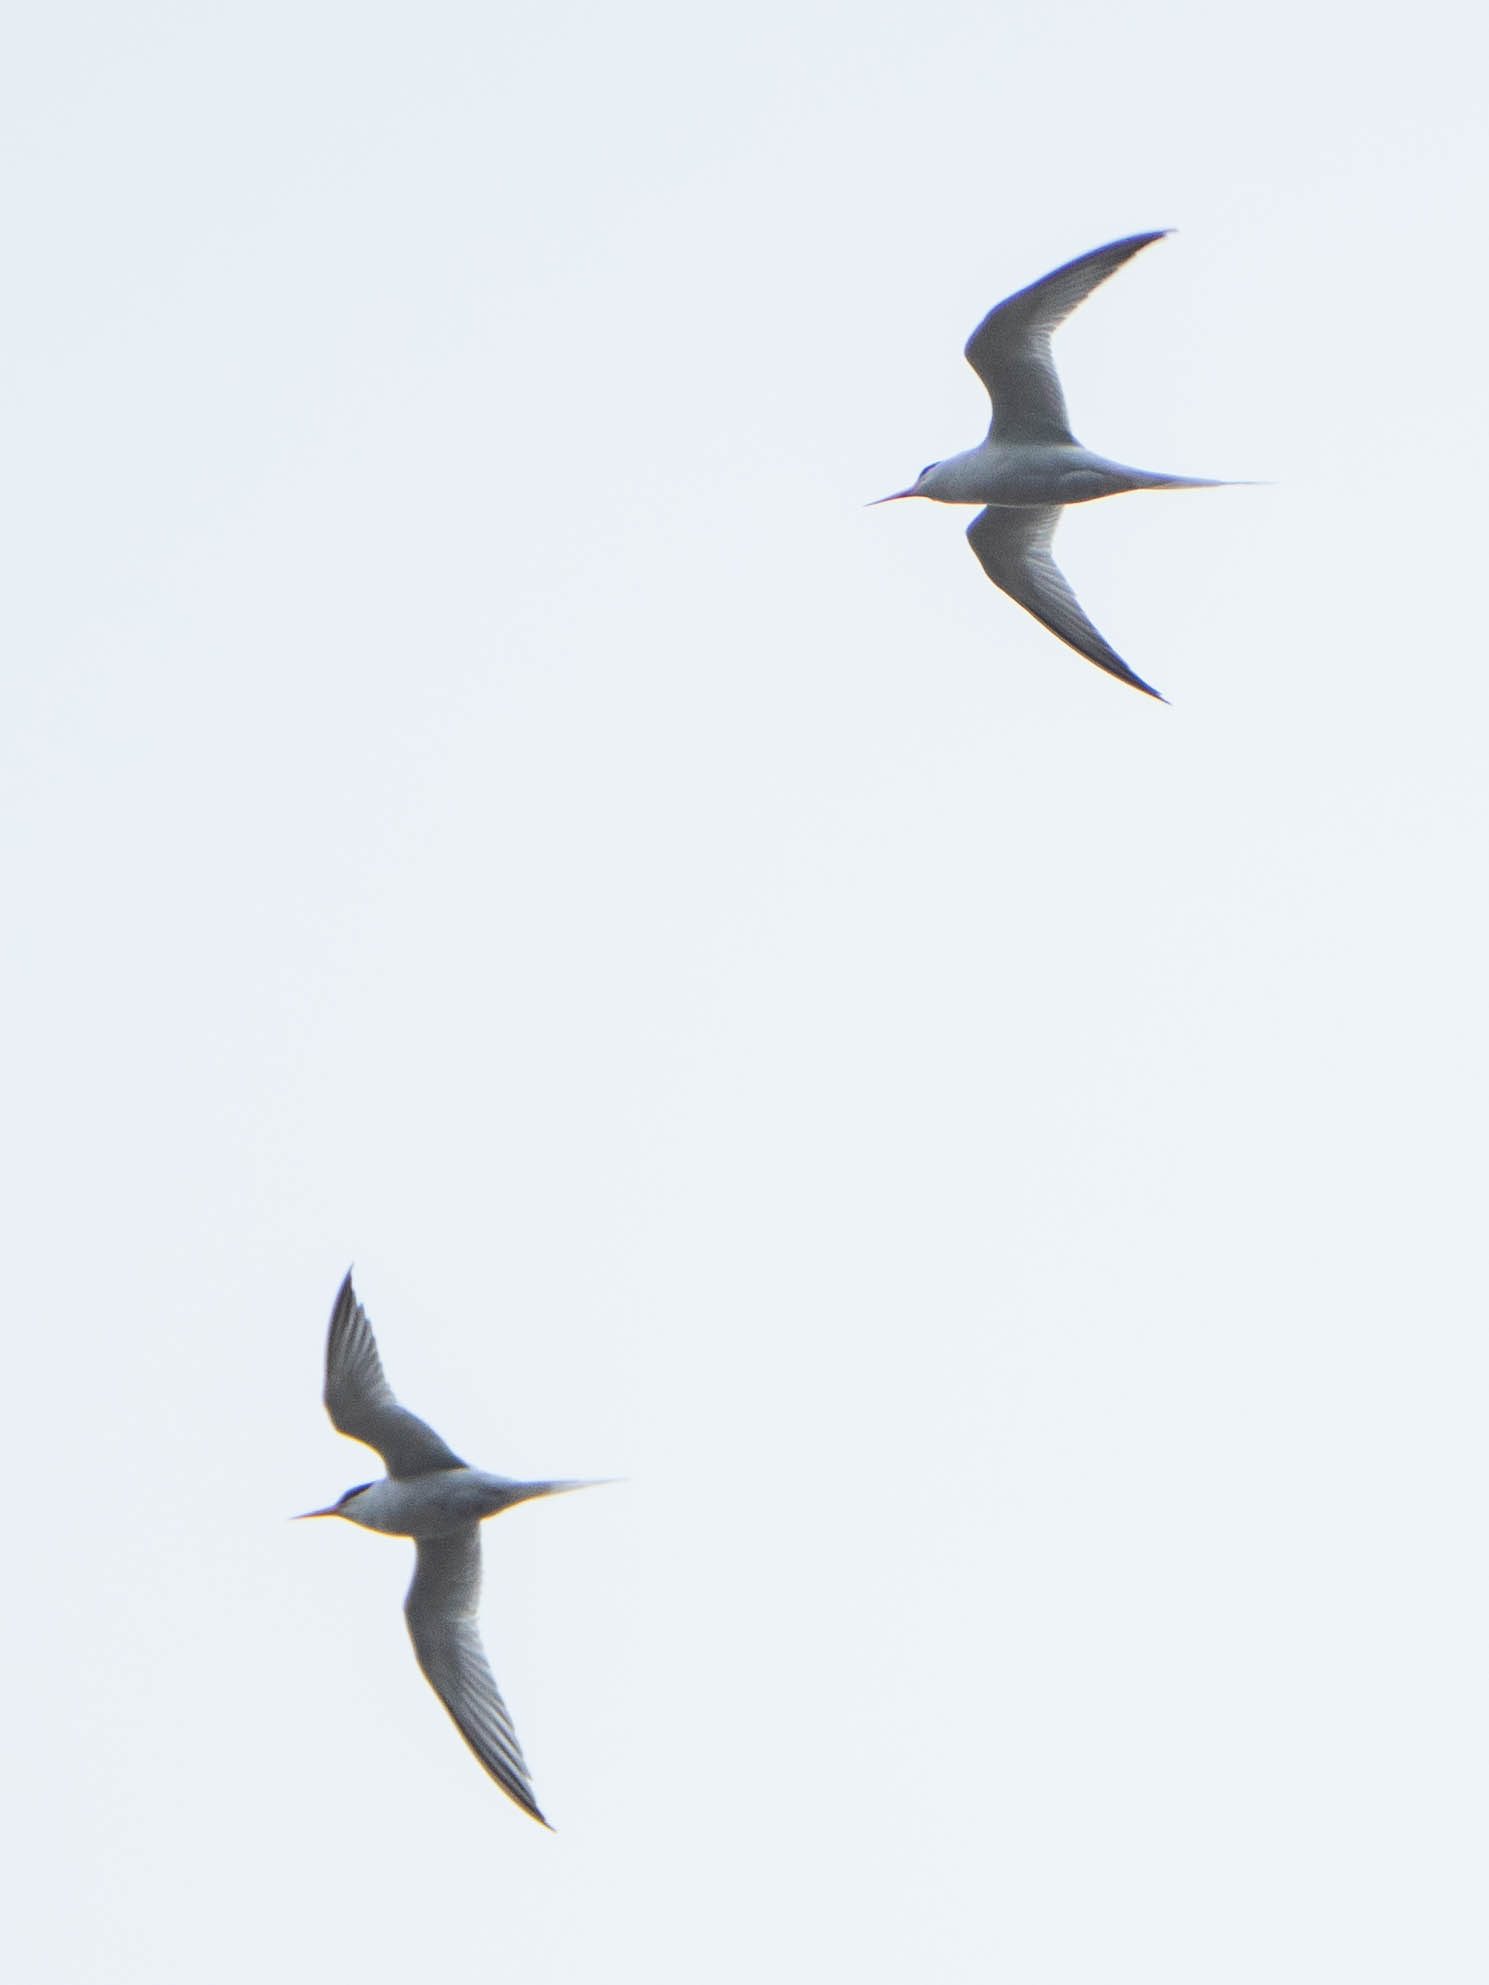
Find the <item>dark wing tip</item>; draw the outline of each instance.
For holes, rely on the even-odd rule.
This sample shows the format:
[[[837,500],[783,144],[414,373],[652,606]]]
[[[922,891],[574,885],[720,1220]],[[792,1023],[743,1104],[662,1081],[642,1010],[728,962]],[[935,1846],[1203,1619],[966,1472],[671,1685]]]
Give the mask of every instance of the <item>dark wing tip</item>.
[[[349,1268],[338,1289],[327,1331],[327,1378],[330,1382],[333,1356],[339,1340],[349,1329],[353,1328],[361,1312],[361,1306],[356,1295],[353,1282],[353,1270]]]
[[[521,1810],[551,1833],[556,1831],[538,1805],[527,1776],[518,1781],[507,1764],[499,1769],[484,1753],[451,1710],[452,1719],[473,1754],[496,1786]]]
[[[333,1308],[332,1323],[333,1329],[337,1317],[347,1308],[356,1306],[357,1302],[354,1287],[354,1265],[349,1265],[342,1282],[339,1287]]]
[[[363,1409],[369,1397],[387,1388],[372,1329],[353,1286],[353,1271],[349,1268],[338,1290],[327,1331],[323,1401],[333,1425],[342,1433],[375,1445],[363,1424]]]
[[[1119,238],[1073,259],[1064,268],[1076,268],[1085,263],[1094,263],[1109,257],[1113,259],[1113,271],[1138,252],[1177,231],[1171,228],[1158,228]]]

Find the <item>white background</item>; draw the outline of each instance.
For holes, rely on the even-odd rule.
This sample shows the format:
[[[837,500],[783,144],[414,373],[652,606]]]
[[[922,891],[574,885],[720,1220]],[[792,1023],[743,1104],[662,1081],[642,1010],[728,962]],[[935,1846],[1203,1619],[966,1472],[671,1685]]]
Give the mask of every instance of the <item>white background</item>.
[[[1484,238],[1480,14],[1448,5],[781,4],[65,5],[12,24],[4,57],[6,607],[0,740],[8,1425],[6,1947],[26,1981],[941,1981],[1156,1985],[1483,1980],[1486,1774],[1484,1546]],[[488,1525],[485,1633],[555,1835],[536,1828],[483,1777],[414,1668],[400,1613],[407,1546],[287,1517],[376,1472],[319,1406],[324,1320],[350,1259],[395,1385],[463,1454],[498,1471],[627,1478]],[[991,302],[1112,236],[1176,226],[1087,303],[1056,345],[1078,435],[1118,460],[1269,486],[1117,499],[1069,515],[1055,548],[1094,621],[1172,708],[1102,677],[988,585],[947,508],[861,506],[982,435],[987,407],[960,346]]]

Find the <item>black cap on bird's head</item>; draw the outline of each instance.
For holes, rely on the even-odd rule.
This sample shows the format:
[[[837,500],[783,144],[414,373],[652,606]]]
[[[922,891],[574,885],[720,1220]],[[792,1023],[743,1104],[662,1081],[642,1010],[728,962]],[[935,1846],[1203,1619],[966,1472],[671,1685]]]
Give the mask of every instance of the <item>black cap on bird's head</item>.
[[[351,1488],[342,1495],[334,1505],[308,1512],[300,1513],[294,1520],[306,1520],[313,1517],[333,1516],[344,1514],[348,1505],[374,1485],[370,1483],[364,1483]]]
[[[900,491],[892,493],[884,498],[874,500],[865,507],[874,507],[879,504],[912,496],[918,493],[920,485],[931,471],[940,466],[939,462],[931,462],[924,467],[917,477],[914,484]]]

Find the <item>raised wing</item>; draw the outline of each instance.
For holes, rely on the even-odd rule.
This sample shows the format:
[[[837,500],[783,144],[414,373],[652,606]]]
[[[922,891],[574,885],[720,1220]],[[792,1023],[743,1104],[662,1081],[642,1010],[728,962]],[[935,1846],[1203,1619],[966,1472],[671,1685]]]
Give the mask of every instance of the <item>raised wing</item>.
[[[367,1315],[355,1297],[350,1270],[337,1296],[328,1332],[324,1400],[331,1421],[338,1431],[377,1449],[392,1477],[408,1477],[466,1465],[426,1423],[400,1405],[387,1381]]]
[[[416,1570],[405,1601],[405,1615],[419,1666],[481,1764],[511,1799],[546,1827],[548,1823],[537,1805],[527,1767],[510,1718],[487,1661],[476,1622],[481,1576],[481,1553],[478,1526],[472,1525],[451,1534],[418,1540]]]
[[[994,306],[968,340],[964,355],[993,398],[992,438],[1008,442],[1072,442],[1064,396],[1051,354],[1051,334],[1094,289],[1137,252],[1170,231],[1160,230],[1125,238],[1080,256]]]
[[[1053,561],[1049,547],[1063,506],[1037,507],[990,507],[982,511],[967,529],[968,541],[990,579],[1055,635],[1101,669],[1158,700],[1167,699],[1136,675],[1110,646],[1082,610],[1067,580]]]

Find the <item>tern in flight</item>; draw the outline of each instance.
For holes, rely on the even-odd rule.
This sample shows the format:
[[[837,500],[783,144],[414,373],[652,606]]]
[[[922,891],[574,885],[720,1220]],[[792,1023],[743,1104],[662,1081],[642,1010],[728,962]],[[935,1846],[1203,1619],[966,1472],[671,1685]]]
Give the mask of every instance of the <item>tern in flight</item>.
[[[405,1602],[407,1624],[419,1665],[480,1763],[511,1799],[545,1827],[520,1746],[482,1647],[477,1622],[481,1567],[479,1521],[520,1502],[595,1484],[578,1481],[519,1482],[470,1467],[424,1422],[399,1404],[386,1379],[370,1324],[355,1295],[350,1270],[338,1293],[328,1332],[324,1402],[336,1430],[379,1451],[388,1472],[383,1479],[352,1488],[328,1508],[305,1513],[309,1517],[338,1516],[363,1527],[416,1540],[417,1561]]]
[[[1060,639],[1108,673],[1159,700],[1167,700],[1132,671],[1086,616],[1049,550],[1062,507],[1133,490],[1222,486],[1212,480],[1145,472],[1111,461],[1081,446],[1073,437],[1051,350],[1051,335],[1091,292],[1135,254],[1170,231],[1160,230],[1127,237],[1078,257],[996,305],[973,332],[964,354],[991,397],[994,412],[987,438],[977,447],[926,467],[912,486],[878,502],[920,496],[942,503],[986,505],[967,529],[968,541],[990,579]]]

